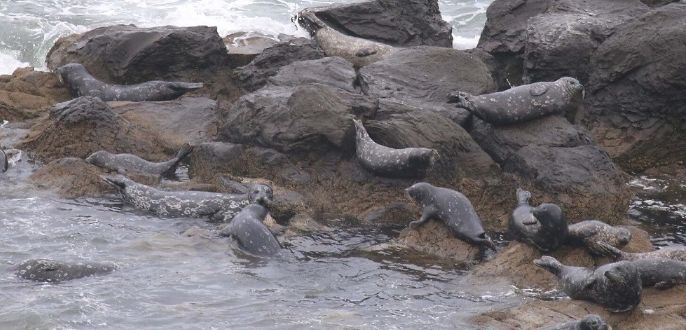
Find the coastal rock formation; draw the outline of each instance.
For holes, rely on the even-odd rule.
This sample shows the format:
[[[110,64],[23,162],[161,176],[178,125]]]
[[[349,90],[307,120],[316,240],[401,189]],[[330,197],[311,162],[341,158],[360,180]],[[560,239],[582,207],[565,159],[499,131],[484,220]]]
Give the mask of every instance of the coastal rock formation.
[[[17,121],[35,118],[56,103],[65,101],[71,99],[67,89],[61,86],[56,76],[50,73],[35,71],[30,67],[15,70],[12,75],[0,75],[0,120]]]

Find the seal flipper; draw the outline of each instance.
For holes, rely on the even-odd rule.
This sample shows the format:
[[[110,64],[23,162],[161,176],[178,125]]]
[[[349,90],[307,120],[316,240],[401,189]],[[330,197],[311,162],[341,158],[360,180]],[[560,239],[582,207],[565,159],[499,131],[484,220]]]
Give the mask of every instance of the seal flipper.
[[[203,83],[199,83],[179,82],[170,82],[170,83],[169,87],[174,90],[179,91],[183,91],[185,92],[202,88],[204,85]]]
[[[0,172],[6,172],[9,166],[9,165],[6,153],[2,150],[0,150]]]
[[[469,99],[475,96],[466,92],[456,91],[458,92],[453,92],[448,95],[448,103],[453,103],[457,106],[468,110],[473,113],[476,109],[474,103]]]
[[[378,53],[378,51],[374,49],[369,48],[365,48],[357,51],[354,55],[357,57],[365,57],[373,55]]]
[[[604,242],[596,242],[595,245],[595,252],[598,252],[599,254],[607,256],[615,260],[623,260],[625,259],[626,253]]]
[[[437,210],[432,206],[425,206],[423,210],[421,218],[419,220],[413,221],[409,223],[409,228],[411,229],[415,229],[419,226],[425,223],[436,214]]]
[[[529,201],[532,196],[530,192],[522,189],[521,188],[517,188],[516,192],[517,202],[518,200],[518,205],[529,205]]]
[[[556,259],[552,257],[548,256],[544,256],[539,259],[533,261],[535,265],[542,268],[547,270],[555,275],[559,277],[562,271],[563,265]]]
[[[177,153],[175,158],[171,160],[171,164],[170,164],[168,169],[164,171],[161,175],[165,177],[169,177],[174,175],[178,166],[181,161],[193,151],[193,146],[186,142],[182,147]]]

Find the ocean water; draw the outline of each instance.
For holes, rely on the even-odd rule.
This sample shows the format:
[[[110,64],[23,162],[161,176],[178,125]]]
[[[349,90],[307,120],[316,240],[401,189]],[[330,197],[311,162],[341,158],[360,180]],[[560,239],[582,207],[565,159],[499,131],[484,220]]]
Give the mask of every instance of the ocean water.
[[[133,24],[144,27],[162,25],[192,26],[197,25],[217,26],[221,36],[240,31],[254,31],[272,35],[283,33],[305,37],[306,33],[289,20],[294,15],[303,8],[325,4],[350,2],[350,0],[0,0],[0,74],[8,74],[18,67],[30,65],[40,69],[45,67],[45,56],[57,38],[68,34],[84,32],[97,27],[115,24]],[[476,45],[485,21],[485,11],[491,0],[460,1],[456,0],[438,0],[445,20],[454,25],[455,48],[470,48]]]

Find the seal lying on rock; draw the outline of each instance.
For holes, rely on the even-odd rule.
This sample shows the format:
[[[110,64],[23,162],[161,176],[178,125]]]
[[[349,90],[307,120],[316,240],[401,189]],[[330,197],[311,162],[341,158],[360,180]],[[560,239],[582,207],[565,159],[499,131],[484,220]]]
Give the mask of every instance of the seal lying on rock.
[[[16,275],[22,278],[34,281],[45,282],[52,282],[54,283],[71,280],[94,275],[106,274],[113,271],[117,268],[112,264],[89,263],[69,263],[43,259],[33,259],[24,262],[16,267]]]
[[[132,101],[136,102],[149,101],[158,101],[173,100],[190,91],[204,87],[202,83],[175,82],[159,81],[150,81],[133,85],[118,85],[108,84],[98,80],[89,73],[83,65],[76,63],[70,63],[55,69],[58,76],[67,86],[73,97],[88,96],[97,97],[104,101]]]
[[[611,329],[603,319],[599,316],[595,314],[590,314],[580,320],[571,321],[560,324],[539,329],[540,330],[606,330]]]
[[[356,131],[356,154],[358,159],[363,167],[372,172],[379,175],[393,177],[423,177],[434,163],[437,153],[434,149],[424,148],[411,148],[395,149],[378,144],[372,140],[363,125],[359,120],[354,120]]]
[[[455,236],[471,244],[488,247],[496,251],[495,245],[486,234],[484,230],[480,219],[468,198],[460,192],[445,188],[437,187],[425,182],[420,182],[406,189],[406,193],[418,204],[422,207],[422,214],[420,219],[415,221],[410,222],[409,227],[413,229],[423,224],[433,217],[444,222]]]
[[[92,154],[84,160],[96,166],[121,173],[127,171],[134,171],[169,177],[174,175],[179,164],[185,157],[191,153],[193,149],[190,144],[185,144],[178,152],[174,158],[164,162],[151,162],[131,154],[113,154],[103,150],[98,151]]]
[[[0,149],[0,172],[6,172],[9,166],[8,159],[6,153],[4,152],[5,151]]]
[[[547,270],[556,276],[563,292],[573,299],[593,301],[602,305],[612,312],[622,312],[631,310],[640,303],[642,287],[641,277],[637,268],[632,262],[622,261],[604,265],[594,270],[582,267],[565,266],[553,257],[544,256],[540,259],[533,260],[536,265]]]
[[[125,201],[131,204],[134,208],[146,211],[160,216],[169,217],[209,217],[214,221],[229,220],[250,203],[266,204],[271,202],[274,195],[270,186],[255,183],[248,194],[228,194],[197,191],[169,191],[159,190],[133,181],[121,175],[102,177],[105,181],[117,188]]]
[[[240,248],[249,253],[260,256],[270,256],[280,252],[281,246],[274,235],[263,222],[268,212],[264,206],[257,204],[250,204],[244,208],[225,226],[220,231],[220,236],[227,236],[231,237],[237,241]]]
[[[643,287],[654,287],[658,289],[667,289],[673,286],[686,283],[686,262],[668,259],[644,259],[646,258],[628,262],[636,266],[641,277]]]
[[[481,119],[495,125],[505,125],[528,121],[540,117],[569,110],[581,100],[583,92],[583,87],[578,80],[570,77],[563,77],[554,82],[540,82],[514,87],[504,91],[476,96],[465,92],[454,92],[449,95],[449,101],[468,110]]]
[[[602,254],[610,257],[616,260],[630,260],[653,259],[671,259],[686,262],[686,248],[682,247],[664,247],[654,251],[639,253],[624,252],[604,242],[599,242],[597,245],[598,251]]]
[[[617,227],[611,226],[603,222],[596,220],[587,220],[568,226],[569,235],[568,240],[573,243],[582,244],[589,248],[590,251],[596,254],[603,254],[597,246],[597,244],[601,242],[609,244],[612,246],[620,248],[628,244],[631,238],[631,233],[628,229],[621,227]]]
[[[518,188],[516,194],[518,202],[518,206],[514,209],[509,219],[508,225],[510,233],[517,239],[531,245],[544,252],[552,251],[558,248],[565,240],[568,234],[568,228],[566,220],[560,207],[554,204],[544,203],[536,207],[532,207],[529,203],[531,196],[530,192]]]

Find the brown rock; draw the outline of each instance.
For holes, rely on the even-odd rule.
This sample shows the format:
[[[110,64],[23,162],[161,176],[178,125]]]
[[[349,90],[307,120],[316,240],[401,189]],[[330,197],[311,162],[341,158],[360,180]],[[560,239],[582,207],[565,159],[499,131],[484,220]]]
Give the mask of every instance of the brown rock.
[[[61,102],[70,99],[69,91],[61,85],[56,76],[51,73],[36,71],[31,67],[18,69],[11,75],[0,76],[0,120],[19,121],[37,117],[56,102]]]
[[[421,252],[442,258],[451,259],[456,261],[461,264],[469,264],[479,257],[480,253],[479,247],[467,243],[455,237],[444,223],[436,220],[431,220],[415,230],[408,228],[402,231],[398,240],[402,244]]]

